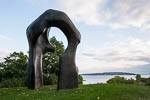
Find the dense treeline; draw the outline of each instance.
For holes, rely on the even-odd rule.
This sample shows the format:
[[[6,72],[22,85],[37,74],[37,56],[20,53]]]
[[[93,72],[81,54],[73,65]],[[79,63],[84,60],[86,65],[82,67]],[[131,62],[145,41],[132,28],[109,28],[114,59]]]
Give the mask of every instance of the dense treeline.
[[[22,52],[12,52],[8,57],[4,58],[4,61],[0,63],[0,87],[14,87],[23,86],[27,86],[28,73],[27,69],[28,70],[27,66],[28,64],[28,56],[26,55]],[[54,45],[55,45],[56,49],[55,52],[51,53],[51,52],[46,53],[43,57],[43,68],[42,66],[43,73],[43,77],[44,85],[56,84],[57,83],[59,67],[59,57],[64,51],[64,46],[62,42],[58,41],[57,41],[55,37],[53,37],[50,39],[50,43]],[[79,83],[82,83],[82,79],[83,80],[81,76],[79,76]]]

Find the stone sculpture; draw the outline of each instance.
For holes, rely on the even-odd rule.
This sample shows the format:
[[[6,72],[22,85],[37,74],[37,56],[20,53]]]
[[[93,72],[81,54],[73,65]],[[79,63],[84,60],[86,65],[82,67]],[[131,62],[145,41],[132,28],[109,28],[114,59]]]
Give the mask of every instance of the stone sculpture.
[[[46,11],[33,22],[29,25],[26,32],[29,44],[29,52],[28,71],[28,87],[29,89],[33,89],[41,87],[43,85],[42,68],[42,57],[44,53],[49,52],[53,52],[55,49],[55,47],[49,43],[48,38],[50,27],[56,27],[60,29],[65,35],[67,38],[68,42],[68,46],[65,51],[60,57],[59,68],[58,86],[57,88],[58,90],[63,89],[68,89],[77,88],[78,86],[78,74],[76,69],[75,58],[76,50],[77,46],[80,42],[80,40],[81,36],[79,31],[76,28],[68,16],[63,12],[51,9]]]

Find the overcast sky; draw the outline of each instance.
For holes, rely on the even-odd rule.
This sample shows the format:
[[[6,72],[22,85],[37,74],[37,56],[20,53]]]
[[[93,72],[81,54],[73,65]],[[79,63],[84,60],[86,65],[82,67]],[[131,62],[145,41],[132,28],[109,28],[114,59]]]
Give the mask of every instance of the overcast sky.
[[[149,11],[150,4],[150,0],[1,0],[0,3],[0,61],[10,53],[14,51],[22,51],[27,54],[28,48],[28,44],[26,36],[26,29],[28,25],[32,22],[47,9],[53,9],[60,10],[66,12],[80,32],[81,34],[81,42],[78,47],[76,59],[77,65],[79,69],[80,73],[100,72],[117,71],[121,71],[139,73],[150,73],[150,9]],[[63,41],[63,42],[67,48],[67,41],[64,35],[59,29],[55,28],[51,28],[50,37],[55,36],[59,41]]]

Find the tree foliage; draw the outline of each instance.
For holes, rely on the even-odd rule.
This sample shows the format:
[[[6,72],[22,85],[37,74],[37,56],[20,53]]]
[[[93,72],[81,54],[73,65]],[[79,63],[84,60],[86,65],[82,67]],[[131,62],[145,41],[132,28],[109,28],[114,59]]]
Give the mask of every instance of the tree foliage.
[[[138,74],[136,76],[136,81],[140,82],[141,80],[141,76],[142,75]]]
[[[26,55],[22,52],[16,53],[18,52],[15,52],[11,53],[8,57],[4,58],[4,62],[1,62],[0,65],[1,69],[0,70],[0,83],[1,81],[0,87],[4,87],[7,86],[5,87],[18,86],[24,86],[26,84],[27,76],[27,59],[28,59],[27,55]]]
[[[26,55],[22,52],[16,53],[18,52],[14,52],[9,55],[11,56],[9,56],[5,58],[4,57],[4,62],[0,63],[1,68],[1,72],[3,73],[2,79],[4,78],[6,79],[15,77],[13,78],[21,78],[27,75],[27,59],[28,59],[27,55]]]
[[[62,42],[61,41],[57,41],[55,37],[53,37],[50,39],[50,43],[56,47],[55,52],[50,52],[46,53],[43,57],[43,73],[49,75],[50,74],[54,74],[58,75],[59,65],[59,57],[64,51],[64,46]]]
[[[59,68],[59,57],[64,51],[64,46],[62,42],[61,41],[57,41],[55,37],[53,37],[50,39],[50,43],[56,47],[55,52],[47,52],[43,57],[43,77],[44,83],[45,85],[50,84],[55,84],[57,83]]]

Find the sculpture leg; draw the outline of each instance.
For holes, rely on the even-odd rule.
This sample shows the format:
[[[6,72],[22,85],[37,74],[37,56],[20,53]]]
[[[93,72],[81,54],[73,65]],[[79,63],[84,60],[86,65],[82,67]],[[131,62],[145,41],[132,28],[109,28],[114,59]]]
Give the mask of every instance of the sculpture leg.
[[[34,61],[33,58],[33,49],[30,48],[29,53],[28,66],[28,88],[30,89],[34,89],[35,87],[35,69],[33,61]]]
[[[43,81],[42,66],[42,57],[44,53],[48,51],[53,52],[55,50],[53,46],[50,43],[49,45],[48,39],[48,35],[43,33],[43,34],[40,35],[35,44],[36,45],[31,46],[30,44],[29,55],[29,59],[28,66],[29,66],[28,70],[29,74],[27,75],[29,75],[28,77],[29,81],[28,79],[29,84],[28,82],[28,87],[29,89],[33,89],[41,87],[43,85]]]
[[[41,87],[43,84],[42,69],[41,67],[42,63],[41,58],[42,60],[42,53],[38,53],[33,51],[37,51],[35,47],[33,50],[32,48],[30,52],[29,53],[29,65],[28,63],[29,69],[28,67],[29,75],[29,87],[27,88],[32,89],[33,89]]]
[[[58,87],[57,89],[59,90],[64,89],[69,89],[78,88],[78,73],[76,69],[75,61],[76,47],[77,49],[78,42],[69,42],[69,44],[67,50],[61,55],[60,59],[59,72]]]

